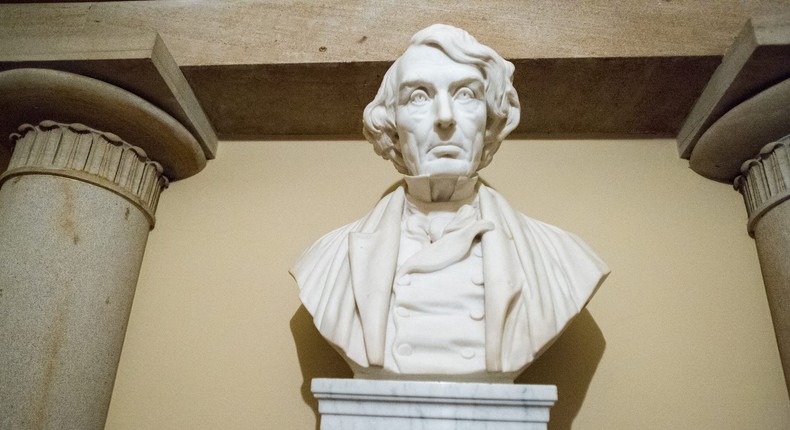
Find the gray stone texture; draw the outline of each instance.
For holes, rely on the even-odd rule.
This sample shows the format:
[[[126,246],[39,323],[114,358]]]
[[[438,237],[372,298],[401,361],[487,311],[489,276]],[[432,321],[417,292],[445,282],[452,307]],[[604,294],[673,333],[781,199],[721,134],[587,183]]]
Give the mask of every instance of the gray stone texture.
[[[159,163],[149,160],[144,150],[129,144],[113,134],[92,129],[81,124],[62,124],[51,121],[44,121],[37,126],[26,124],[19,127],[20,134],[13,133],[12,138],[16,145],[7,170],[0,177],[0,184],[11,177],[26,174],[53,174],[83,180],[117,193],[142,209],[149,219],[152,229],[155,223],[155,213],[161,191],[168,186],[168,180],[163,175],[163,168]]]
[[[0,334],[0,429],[103,429],[149,227],[148,220],[140,210],[120,196],[91,184],[69,178],[45,175],[26,175],[9,179],[0,190]]]
[[[763,277],[786,381],[787,386],[790,387],[790,257],[790,201],[786,200],[764,214],[755,226],[754,235]]]
[[[95,130],[73,132],[72,125],[53,125],[49,127],[28,127],[26,136],[37,136],[35,145],[18,144],[11,162],[12,167],[0,180],[0,311],[0,429],[103,429],[138,276],[147,239],[153,220],[144,203],[152,180],[164,187],[166,180],[159,175],[147,176],[152,162],[132,150],[134,157],[124,156],[131,149],[127,143],[108,140]],[[68,143],[75,137],[92,141],[89,151],[79,151],[80,145]],[[103,166],[94,172],[90,166]]]
[[[749,217],[748,230],[755,240],[770,309],[787,386],[790,391],[790,258],[790,181],[790,135],[776,141],[765,145],[756,157],[743,163],[741,169],[741,175],[735,179],[734,185],[743,195]]]

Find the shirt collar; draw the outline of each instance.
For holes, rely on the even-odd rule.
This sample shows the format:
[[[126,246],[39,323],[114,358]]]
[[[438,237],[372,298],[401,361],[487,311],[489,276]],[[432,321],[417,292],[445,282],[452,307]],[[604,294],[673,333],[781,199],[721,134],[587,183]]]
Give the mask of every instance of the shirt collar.
[[[459,201],[471,200],[475,195],[478,176],[474,174],[472,177],[456,176],[404,176],[409,196],[418,201],[428,203],[432,202]]]

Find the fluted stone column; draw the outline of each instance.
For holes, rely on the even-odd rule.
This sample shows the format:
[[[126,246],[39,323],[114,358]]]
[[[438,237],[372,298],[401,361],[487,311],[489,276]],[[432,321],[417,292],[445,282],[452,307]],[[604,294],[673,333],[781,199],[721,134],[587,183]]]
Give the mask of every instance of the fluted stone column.
[[[148,235],[154,224],[158,200],[169,179],[182,179],[200,172],[207,158],[193,135],[181,123],[151,103],[114,85],[84,76],[47,69],[15,69],[0,73],[0,125],[16,121],[17,132],[12,134],[13,151],[6,171],[0,175],[0,430],[69,429],[90,430],[104,427],[135,289]]]
[[[718,181],[732,183],[743,196],[748,214],[747,231],[755,240],[788,391],[790,393],[790,202],[790,159],[787,154],[790,138],[790,14],[770,13],[751,17],[727,52],[686,119],[678,134],[678,148],[682,157],[688,158],[691,169],[703,176]]]
[[[37,429],[44,428],[77,429],[103,428],[147,236],[154,223],[154,214],[160,193],[168,183],[159,164],[148,159],[144,151],[125,142],[116,136],[76,124],[62,124],[46,121],[37,126],[21,126],[8,170],[0,178],[0,328],[0,382],[0,429]]]
[[[762,272],[787,386],[790,387],[790,135],[782,139],[768,144],[761,150],[756,158],[744,162],[741,168],[742,174],[735,179],[735,188],[743,195],[749,218],[747,226],[750,235],[754,236]]]

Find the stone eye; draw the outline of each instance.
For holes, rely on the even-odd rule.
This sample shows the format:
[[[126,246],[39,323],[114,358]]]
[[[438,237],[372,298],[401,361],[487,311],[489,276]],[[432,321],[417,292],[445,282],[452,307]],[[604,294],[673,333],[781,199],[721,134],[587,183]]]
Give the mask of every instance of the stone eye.
[[[464,101],[470,100],[474,98],[474,94],[472,90],[468,88],[465,87],[460,89],[456,92],[455,97],[457,100]]]
[[[410,100],[411,103],[419,105],[426,103],[428,101],[428,97],[426,93],[422,90],[418,90],[420,89],[414,91],[411,95]]]

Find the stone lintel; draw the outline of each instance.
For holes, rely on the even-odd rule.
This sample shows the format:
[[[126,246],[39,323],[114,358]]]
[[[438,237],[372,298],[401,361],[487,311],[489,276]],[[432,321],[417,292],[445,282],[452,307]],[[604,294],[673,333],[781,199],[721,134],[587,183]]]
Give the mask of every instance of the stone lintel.
[[[117,35],[39,36],[34,33],[23,37],[0,37],[0,69],[27,67],[56,69],[95,78],[127,90],[158,106],[185,125],[197,138],[209,159],[215,156],[217,135],[226,140],[270,139],[287,137],[334,136],[361,138],[361,118],[364,107],[375,95],[379,84],[391,61],[286,62],[247,64],[183,65],[179,69],[156,34],[121,36]],[[588,137],[673,137],[721,59],[719,55],[648,56],[557,58],[510,57],[516,67],[514,84],[521,98],[522,119],[514,135],[539,138]],[[0,135],[20,124],[0,125]],[[32,124],[45,118],[22,120]]]
[[[715,158],[716,147],[711,149],[705,146],[717,144],[699,142],[704,133],[720,118],[731,109],[761,91],[790,77],[790,12],[786,8],[785,13],[757,16],[749,20],[729,49],[677,134],[678,150],[682,158],[692,159],[692,169],[707,177],[732,179],[737,173],[738,166],[744,159],[732,161],[726,168],[705,167],[695,168],[694,163],[695,158]],[[718,159],[699,164],[721,165],[724,161]],[[709,170],[726,170],[726,173],[709,172]],[[768,142],[761,142],[758,147]]]
[[[100,80],[131,92],[158,107],[184,125],[194,136],[201,145],[205,158],[212,159],[216,155],[217,137],[189,84],[159,35],[154,32],[127,35],[84,33],[54,36],[50,34],[33,33],[22,36],[0,36],[0,71],[21,68],[38,68],[64,71]],[[4,117],[1,121],[0,135],[8,135],[8,120]],[[44,118],[32,118],[21,121],[31,123],[40,121]],[[10,124],[10,128],[18,126],[22,122]]]
[[[572,8],[563,2],[526,2],[522,0],[499,0],[495,2],[475,2],[403,0],[396,2],[295,2],[291,0],[261,0],[252,2],[174,2],[150,1],[78,2],[55,4],[32,3],[0,6],[0,24],[4,35],[24,36],[42,29],[55,36],[67,36],[80,32],[98,32],[104,35],[128,34],[132,32],[147,31],[160,33],[180,66],[210,66],[217,65],[393,62],[415,32],[434,23],[444,23],[463,28],[508,59],[549,58],[612,58],[722,55],[747,19],[760,11],[777,8],[778,0],[722,0],[714,2],[661,2],[593,0],[575,3]]]
[[[542,138],[595,137],[607,138],[674,137],[730,43],[748,17],[764,8],[775,8],[772,0],[706,2],[671,2],[619,4],[601,0],[579,4],[570,9],[560,3],[534,4],[516,0],[471,5],[445,0],[428,4],[415,0],[394,3],[312,4],[275,0],[256,2],[231,2],[188,4],[173,2],[133,2],[0,5],[0,22],[9,45],[38,46],[44,30],[52,40],[75,38],[76,33],[95,35],[95,43],[147,31],[160,34],[221,139],[231,140],[324,137],[361,138],[361,111],[374,94],[385,69],[400,55],[413,32],[439,21],[463,28],[516,64],[516,85],[522,101],[522,121],[515,135]],[[133,83],[136,72],[115,71],[94,76],[103,80],[129,74]],[[112,83],[148,98],[136,89],[108,79]]]
[[[546,138],[591,137],[673,137],[719,61],[719,56],[664,56],[660,57],[598,58],[511,59],[515,66],[514,84],[521,100],[521,122],[513,134],[527,137]],[[390,62],[345,62],[341,63],[320,63],[183,66],[182,70],[222,140],[276,139],[285,137],[340,136],[345,138],[362,139],[362,110],[374,97]]]

